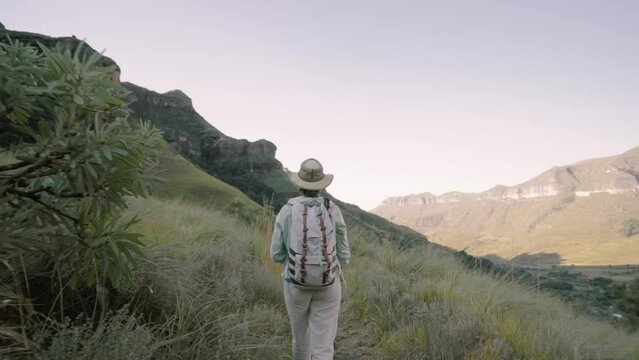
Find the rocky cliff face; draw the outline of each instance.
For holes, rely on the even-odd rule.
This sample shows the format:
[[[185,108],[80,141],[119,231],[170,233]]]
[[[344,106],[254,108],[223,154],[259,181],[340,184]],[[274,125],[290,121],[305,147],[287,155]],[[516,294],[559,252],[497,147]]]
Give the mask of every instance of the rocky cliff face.
[[[430,236],[434,241],[459,249],[466,248],[471,254],[482,255],[495,254],[506,259],[525,253],[557,253],[564,262],[587,264],[598,263],[639,263],[639,239],[624,237],[620,231],[625,220],[639,217],[639,147],[617,156],[588,160],[565,166],[555,167],[524,183],[509,187],[501,185],[480,193],[467,193],[453,192],[441,195],[427,193],[389,198],[372,212],[401,224],[406,225]]]
[[[161,94],[130,83],[122,83],[130,91],[131,107],[134,111],[136,117],[150,121],[156,126],[163,129],[165,139],[182,154],[190,160],[217,175],[248,173],[263,173],[283,168],[281,164],[275,157],[277,147],[272,143],[264,139],[253,142],[243,139],[236,139],[227,136],[211,125],[195,111],[190,98],[180,90],[174,90]]]

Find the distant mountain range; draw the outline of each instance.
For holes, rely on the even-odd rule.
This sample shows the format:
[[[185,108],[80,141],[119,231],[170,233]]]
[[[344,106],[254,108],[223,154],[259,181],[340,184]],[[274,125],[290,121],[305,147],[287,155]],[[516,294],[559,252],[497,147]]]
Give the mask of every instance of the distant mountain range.
[[[438,195],[427,193],[388,198],[371,212],[400,224],[408,226],[428,236],[432,241],[457,249],[465,249],[469,254],[482,256],[491,255],[501,258],[555,264],[639,264],[639,236],[626,236],[623,232],[624,222],[639,218],[639,147],[616,156],[586,160],[569,165],[554,167],[524,183],[513,186],[499,185],[480,193],[468,193],[454,192]]]

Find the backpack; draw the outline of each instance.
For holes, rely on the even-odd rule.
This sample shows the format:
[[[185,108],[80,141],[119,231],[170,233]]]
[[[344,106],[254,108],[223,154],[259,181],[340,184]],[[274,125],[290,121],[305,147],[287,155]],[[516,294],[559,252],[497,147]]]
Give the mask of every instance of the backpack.
[[[328,286],[334,282],[338,264],[336,252],[336,233],[331,214],[325,205],[326,201],[321,201],[306,198],[299,202],[289,202],[292,207],[292,218],[288,252],[288,259],[286,269],[286,277],[298,287],[305,288],[314,288]]]

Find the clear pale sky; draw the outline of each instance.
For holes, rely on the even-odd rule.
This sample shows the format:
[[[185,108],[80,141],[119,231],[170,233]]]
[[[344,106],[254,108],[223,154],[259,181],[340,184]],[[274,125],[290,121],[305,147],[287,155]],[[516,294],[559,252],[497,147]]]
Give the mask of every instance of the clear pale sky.
[[[122,69],[122,79],[162,93],[178,87],[191,97],[197,111],[219,130],[232,137],[254,140],[265,138],[278,145],[277,157],[288,169],[296,169],[306,157],[317,157],[336,178],[328,190],[341,199],[370,210],[388,196],[425,192],[483,191],[497,184],[516,185],[550,168],[588,158],[616,155],[639,145],[639,0],[591,1],[377,1],[371,0],[137,1],[18,1],[0,0],[0,20],[7,28],[59,36],[76,35],[114,59]]]

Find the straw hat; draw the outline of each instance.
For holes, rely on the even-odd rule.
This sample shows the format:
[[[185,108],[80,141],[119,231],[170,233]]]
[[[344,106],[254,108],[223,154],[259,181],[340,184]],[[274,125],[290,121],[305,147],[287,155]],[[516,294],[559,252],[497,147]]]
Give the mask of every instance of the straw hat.
[[[321,190],[330,185],[333,179],[333,174],[324,174],[322,165],[319,161],[313,158],[309,159],[305,160],[301,163],[300,170],[296,173],[290,174],[290,179],[294,184],[303,189],[310,190]]]

